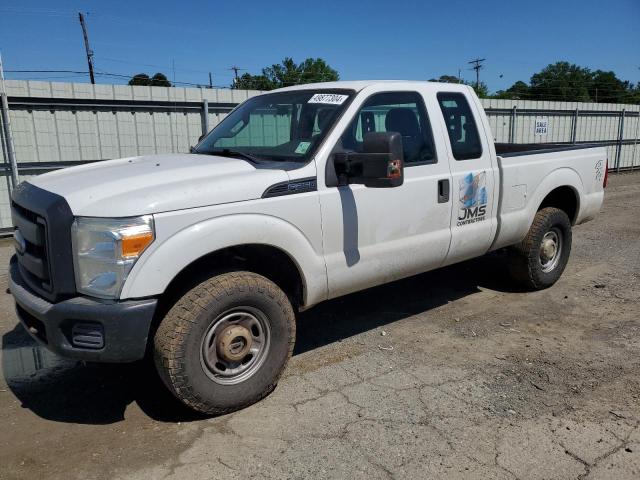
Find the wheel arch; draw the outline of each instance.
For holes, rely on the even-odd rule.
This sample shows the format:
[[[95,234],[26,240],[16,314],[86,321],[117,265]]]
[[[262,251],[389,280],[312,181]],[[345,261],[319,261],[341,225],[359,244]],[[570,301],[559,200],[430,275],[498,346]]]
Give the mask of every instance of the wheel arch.
[[[580,202],[580,198],[575,188],[568,185],[564,185],[555,188],[546,195],[540,203],[536,211],[540,211],[544,208],[551,207],[558,208],[566,213],[572,225],[575,225],[578,214]]]
[[[585,191],[579,174],[574,169],[564,167],[552,171],[540,181],[532,199],[531,205],[536,210],[530,210],[530,221],[528,226],[529,228],[535,214],[543,208],[550,207],[558,208],[566,212],[573,226],[579,215],[581,205],[580,198],[580,191]]]
[[[280,248],[271,245],[254,243],[229,246],[209,253],[197,258],[178,272],[168,285],[162,295],[163,299],[167,297],[175,297],[185,292],[196,284],[212,275],[232,271],[241,270],[259,274],[270,280],[285,292],[294,307],[299,307],[304,305],[305,292],[307,288],[304,277],[299,266],[291,256]]]
[[[242,214],[215,218],[187,227],[154,243],[135,265],[123,288],[121,299],[163,296],[171,286],[185,279],[189,273],[202,275],[206,271],[212,273],[225,270],[244,268],[269,278],[281,287],[301,307],[315,304],[325,299],[327,294],[326,271],[322,255],[315,251],[310,241],[293,225],[281,219],[266,215]]]

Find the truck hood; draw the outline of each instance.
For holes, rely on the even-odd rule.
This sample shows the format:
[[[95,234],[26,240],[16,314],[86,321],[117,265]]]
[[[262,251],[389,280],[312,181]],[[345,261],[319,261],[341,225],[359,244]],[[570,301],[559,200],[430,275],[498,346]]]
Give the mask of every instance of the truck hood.
[[[62,196],[66,199],[74,215],[102,217],[126,217],[255,199],[260,197],[269,186],[289,179],[286,171],[275,168],[257,168],[246,160],[208,155],[188,154],[169,154],[134,157],[100,162],[60,170],[29,179],[29,183]]]

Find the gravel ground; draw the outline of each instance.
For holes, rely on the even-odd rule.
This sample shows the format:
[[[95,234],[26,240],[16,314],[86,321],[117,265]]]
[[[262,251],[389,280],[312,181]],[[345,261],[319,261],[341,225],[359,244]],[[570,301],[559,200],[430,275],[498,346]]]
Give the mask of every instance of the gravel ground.
[[[0,393],[0,478],[100,479],[269,478],[485,478],[507,479],[640,478],[640,219],[640,173],[612,177],[603,211],[597,220],[576,228],[572,255],[565,274],[554,287],[538,293],[518,293],[505,274],[501,255],[496,254],[328,302],[300,315],[296,352],[275,393],[256,405],[227,416],[212,418],[197,417],[176,404],[162,389],[145,365],[84,365],[59,358],[36,346],[17,323],[10,295],[0,294],[0,334],[2,338]],[[0,244],[0,261],[6,264],[11,253],[10,242]]]

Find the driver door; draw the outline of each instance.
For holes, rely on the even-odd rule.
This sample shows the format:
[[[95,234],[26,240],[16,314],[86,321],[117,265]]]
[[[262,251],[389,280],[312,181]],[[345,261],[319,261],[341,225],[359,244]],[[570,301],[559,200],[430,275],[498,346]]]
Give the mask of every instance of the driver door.
[[[360,151],[364,134],[370,132],[398,131],[403,136],[404,164],[404,184],[393,188],[367,188],[362,185],[332,186],[326,184],[332,173],[328,170],[324,188],[319,190],[322,215],[323,243],[327,268],[329,296],[334,297],[425,271],[440,266],[446,257],[451,237],[450,229],[451,199],[442,195],[450,186],[451,178],[446,152],[437,152],[423,95],[416,91],[390,91],[371,95],[362,104],[331,154],[348,151]],[[330,157],[326,169],[334,168]]]

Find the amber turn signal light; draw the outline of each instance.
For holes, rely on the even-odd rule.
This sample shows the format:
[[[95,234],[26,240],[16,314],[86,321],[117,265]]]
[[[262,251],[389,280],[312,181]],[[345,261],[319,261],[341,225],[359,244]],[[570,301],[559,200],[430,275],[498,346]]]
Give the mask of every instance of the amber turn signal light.
[[[140,255],[153,240],[153,232],[145,232],[143,233],[135,234],[123,237],[121,241],[122,257],[126,258],[131,257],[136,257]]]
[[[402,160],[397,159],[399,160],[393,160],[389,161],[387,169],[387,178],[391,179],[400,178],[402,173],[401,174]]]

